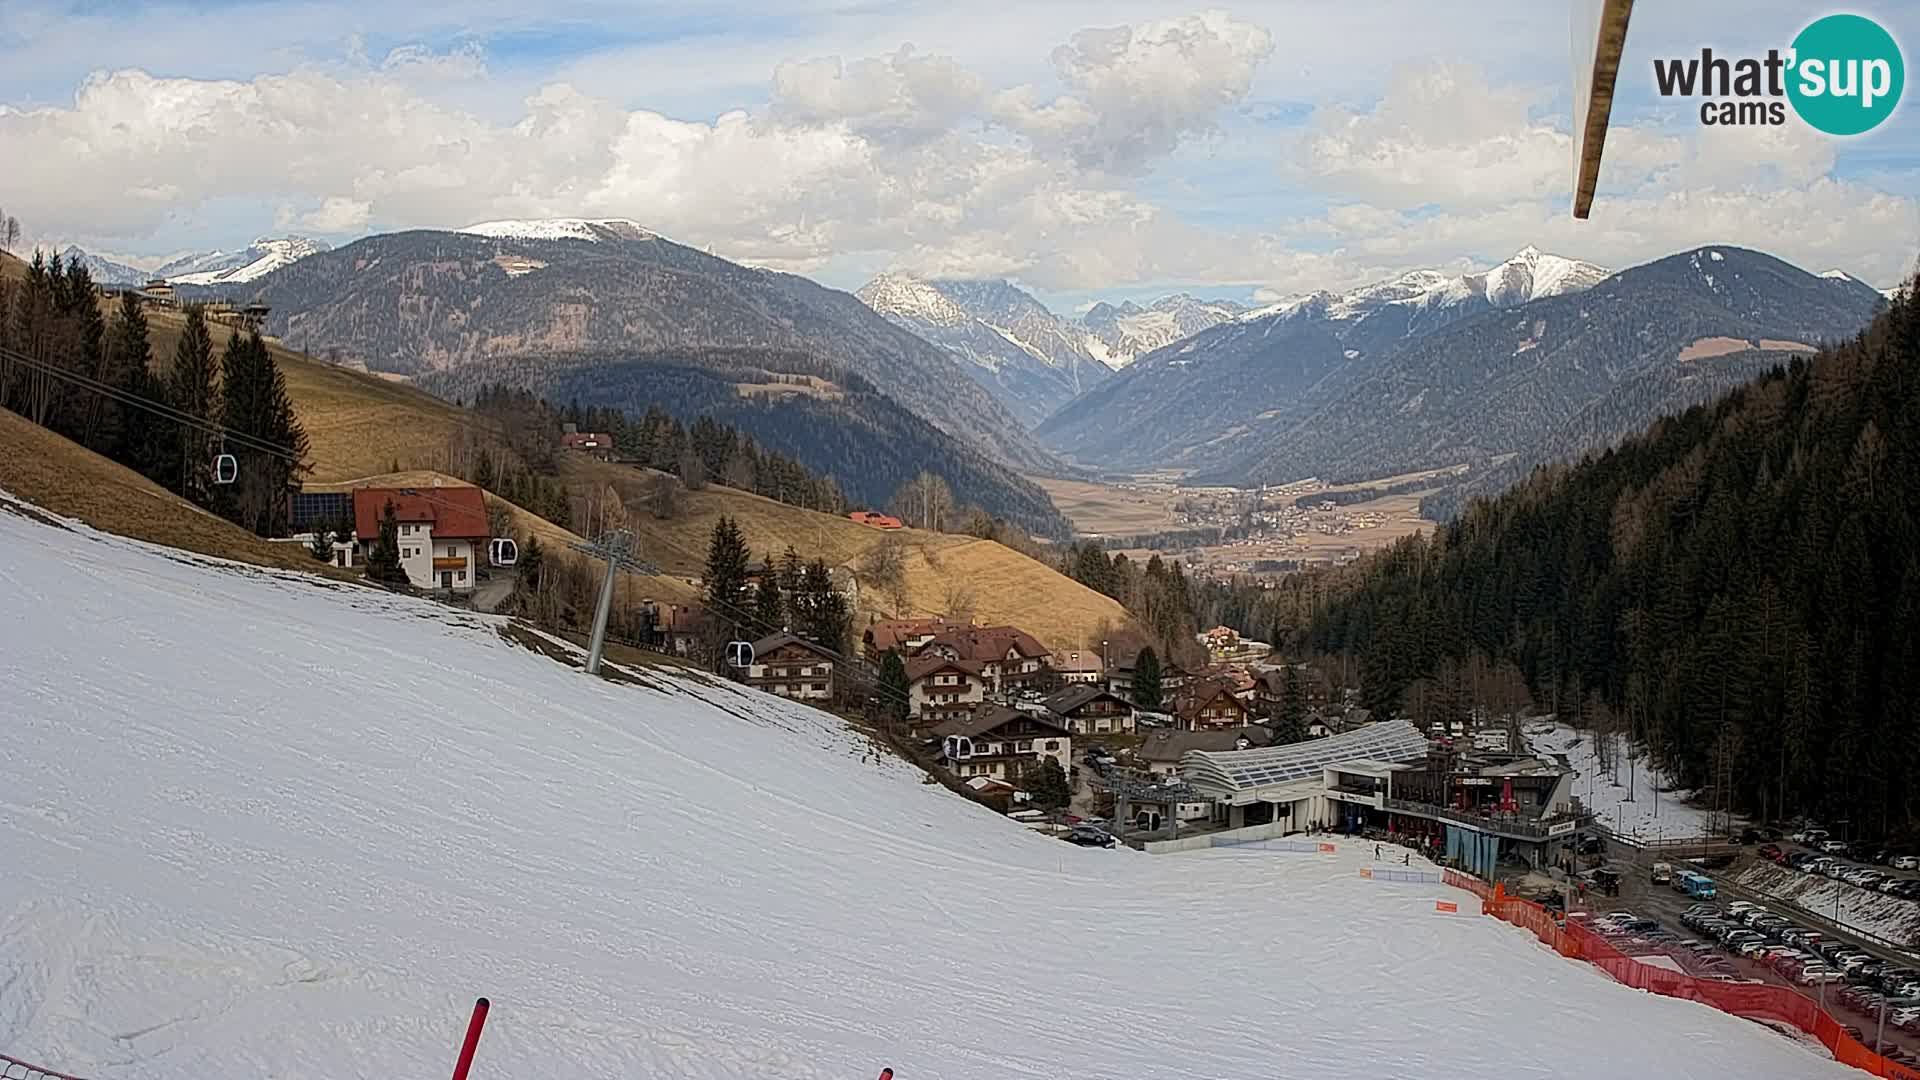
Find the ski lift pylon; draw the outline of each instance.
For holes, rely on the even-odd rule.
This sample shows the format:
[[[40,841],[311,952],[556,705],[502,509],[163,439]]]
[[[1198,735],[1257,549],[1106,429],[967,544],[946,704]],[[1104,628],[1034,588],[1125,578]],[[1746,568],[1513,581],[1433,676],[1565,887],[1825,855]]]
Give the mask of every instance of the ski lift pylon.
[[[237,460],[233,454],[221,452],[214,459],[213,479],[216,484],[225,485],[234,483],[237,479]]]
[[[518,555],[517,542],[511,537],[501,537],[490,539],[490,560],[493,565],[499,567],[508,567],[516,564]]]

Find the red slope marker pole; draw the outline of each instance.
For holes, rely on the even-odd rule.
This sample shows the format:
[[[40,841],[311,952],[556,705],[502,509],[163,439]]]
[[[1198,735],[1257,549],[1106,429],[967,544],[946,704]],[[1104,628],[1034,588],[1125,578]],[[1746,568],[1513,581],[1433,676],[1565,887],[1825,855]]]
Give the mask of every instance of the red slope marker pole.
[[[878,1080],[893,1080],[894,1074],[892,1068],[888,1067],[882,1070]]]
[[[490,1006],[488,999],[482,996],[476,1000],[465,1039],[454,1070],[452,1080],[466,1080]]]

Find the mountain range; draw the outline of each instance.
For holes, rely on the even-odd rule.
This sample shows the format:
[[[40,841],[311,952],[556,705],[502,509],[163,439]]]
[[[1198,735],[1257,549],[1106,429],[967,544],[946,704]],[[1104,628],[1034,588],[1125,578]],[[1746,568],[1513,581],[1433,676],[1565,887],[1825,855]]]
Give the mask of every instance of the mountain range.
[[[929,280],[888,272],[865,284],[855,295],[894,324],[957,355],[969,375],[1030,427],[1036,427],[1062,406],[1107,381],[1111,372],[1142,354],[1232,317],[1240,307],[1229,302],[1204,302],[1185,295],[1165,297],[1144,309],[1129,301],[1119,306],[1099,303],[1080,321],[1059,317],[1032,296],[1006,280]]]
[[[177,256],[150,268],[142,268],[88,253],[76,245],[70,245],[61,253],[65,261],[81,260],[97,284],[118,286],[141,285],[154,278],[163,278],[176,285],[208,286],[251,282],[303,258],[330,249],[326,243],[309,238],[291,236],[280,238],[261,237],[245,248],[233,251],[206,251]]]
[[[727,420],[768,446],[795,452],[809,433],[816,452],[795,455],[863,499],[879,502],[892,492],[878,487],[924,468],[945,476],[959,498],[1050,536],[1066,530],[1050,500],[1019,472],[1058,472],[1062,466],[1003,405],[965,374],[955,355],[898,328],[850,295],[797,276],[741,266],[670,241],[630,221],[571,220],[486,222],[461,231],[416,231],[379,235],[306,257],[230,295],[272,306],[268,328],[292,346],[319,356],[410,376],[437,393],[460,394],[495,381],[592,403],[642,409],[654,401],[678,409],[686,422],[705,412]]]
[[[1461,491],[1495,490],[1539,463],[1593,449],[1666,413],[1697,403],[1795,352],[1850,335],[1872,318],[1884,298],[1847,274],[1813,275],[1761,253],[1733,247],[1701,248],[1617,273],[1529,248],[1489,271],[1458,276],[1423,270],[1344,294],[1316,293],[1260,308],[1150,355],[1056,413],[1038,430],[1045,441],[1075,459],[1118,469],[1185,468],[1194,482],[1256,484],[1308,478],[1355,481],[1462,464],[1473,466]]]

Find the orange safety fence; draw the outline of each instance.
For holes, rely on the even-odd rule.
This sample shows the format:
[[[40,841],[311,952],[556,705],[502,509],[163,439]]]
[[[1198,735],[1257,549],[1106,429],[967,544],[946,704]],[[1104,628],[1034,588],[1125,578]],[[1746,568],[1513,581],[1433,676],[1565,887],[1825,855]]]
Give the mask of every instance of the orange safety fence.
[[[1623,984],[1657,994],[1700,1002],[1742,1018],[1790,1025],[1809,1034],[1831,1050],[1837,1060],[1876,1076],[1905,1080],[1920,1080],[1920,1070],[1883,1057],[1847,1033],[1843,1025],[1812,999],[1789,988],[1767,984],[1725,982],[1701,978],[1640,962],[1616,949],[1604,936],[1576,922],[1564,922],[1537,903],[1505,896],[1503,890],[1455,871],[1446,871],[1446,882],[1482,896],[1484,913],[1531,931],[1538,939],[1566,957],[1584,960]]]

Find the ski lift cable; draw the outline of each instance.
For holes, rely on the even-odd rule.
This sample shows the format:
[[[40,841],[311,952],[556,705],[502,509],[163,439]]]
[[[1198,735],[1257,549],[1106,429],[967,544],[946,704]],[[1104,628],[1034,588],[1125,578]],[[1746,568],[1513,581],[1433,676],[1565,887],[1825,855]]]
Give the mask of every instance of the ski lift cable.
[[[159,417],[233,443],[241,449],[269,454],[311,471],[312,467],[290,449],[225,426],[215,421],[179,410],[169,405],[34,358],[5,347],[0,347],[0,358],[63,379],[120,403],[147,411]],[[830,657],[849,666],[849,674],[864,675],[876,690],[888,690],[896,702],[909,703],[909,696],[878,682],[877,671],[862,670],[873,667],[862,657],[857,658],[814,642],[814,647]],[[719,606],[741,622],[755,626],[768,634],[781,632],[782,628],[765,621],[756,614],[732,604],[707,599],[708,606]],[[444,508],[458,508],[453,504],[418,491],[415,497]],[[652,537],[684,555],[697,558],[689,549],[665,538]]]
[[[280,458],[311,471],[312,465],[301,460],[291,449],[225,426],[215,421],[184,412],[162,402],[103,383],[84,375],[33,359],[8,348],[0,347],[0,358],[54,375],[120,403],[145,410],[164,419],[201,431],[210,437],[233,443],[239,449],[263,453]],[[466,509],[428,494],[424,490],[416,492],[418,498],[445,509]]]
[[[90,377],[28,356],[8,348],[0,347],[0,358],[60,378],[124,404],[144,410],[171,421],[200,430],[211,436],[232,441],[244,449],[269,454],[299,465],[303,464],[293,449],[275,444],[209,419],[184,412],[162,402],[101,382]]]

